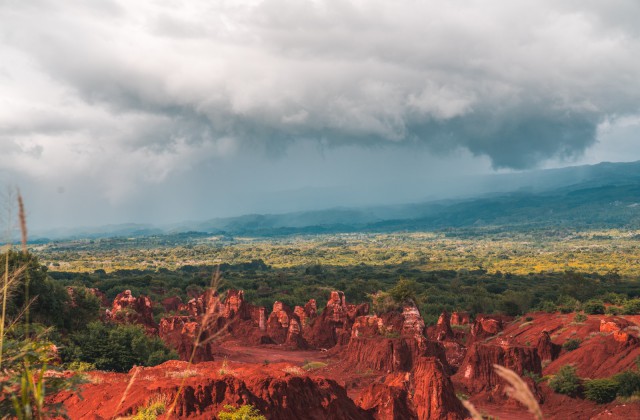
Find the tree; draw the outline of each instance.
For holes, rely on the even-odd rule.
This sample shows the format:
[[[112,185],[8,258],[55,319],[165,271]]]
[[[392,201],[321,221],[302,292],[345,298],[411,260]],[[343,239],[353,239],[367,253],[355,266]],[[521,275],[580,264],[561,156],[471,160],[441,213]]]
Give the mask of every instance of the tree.
[[[554,392],[564,394],[571,396],[576,396],[580,385],[580,378],[577,376],[575,367],[570,365],[563,365],[558,371],[554,377],[549,382],[549,386]]]
[[[137,325],[106,325],[99,322],[93,322],[88,324],[86,329],[72,334],[70,345],[62,351],[63,358],[67,361],[78,360],[95,364],[97,369],[124,372],[130,370],[134,365],[151,366],[156,365],[168,360],[177,359],[176,353],[168,349],[158,337],[150,337],[146,335],[144,329]]]
[[[401,278],[398,282],[389,292],[395,301],[401,304],[410,302],[415,303],[418,292],[419,285],[415,280],[411,280],[403,278]]]
[[[594,401],[600,404],[608,403],[612,401],[616,398],[619,386],[615,380],[608,378],[601,378],[587,381],[585,384],[585,389],[584,394],[587,399]]]

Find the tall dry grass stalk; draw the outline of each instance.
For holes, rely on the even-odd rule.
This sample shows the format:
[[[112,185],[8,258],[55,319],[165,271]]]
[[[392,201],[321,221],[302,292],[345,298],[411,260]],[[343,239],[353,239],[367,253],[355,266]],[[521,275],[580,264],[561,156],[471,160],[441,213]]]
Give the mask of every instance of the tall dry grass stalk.
[[[473,420],[484,420],[482,415],[480,413],[470,401],[466,400],[461,400],[461,401],[463,405],[469,412]]]
[[[212,341],[218,337],[225,329],[226,325],[221,328],[214,334],[202,341],[202,335],[217,319],[220,315],[217,310],[218,308],[214,307],[207,302],[207,310],[203,317],[195,339],[193,348],[186,369],[187,370],[192,366],[195,355],[199,347]],[[183,389],[187,377],[183,376],[180,385],[171,405],[163,417],[167,420],[173,414]],[[212,277],[211,284],[208,292],[212,297],[219,289],[222,281],[222,277],[218,266]]]
[[[538,403],[528,386],[520,376],[512,370],[499,365],[494,365],[494,369],[499,376],[510,384],[506,388],[507,395],[515,399],[527,407],[530,413],[538,420],[542,420],[543,418],[542,412]]]
[[[126,388],[117,406],[116,407],[112,416],[112,419],[115,419],[118,411],[126,399],[128,395],[130,390],[134,383],[141,369],[137,367],[136,367],[133,374],[128,383]]]
[[[494,368],[497,374],[509,384],[505,389],[508,396],[515,399],[527,407],[528,411],[533,415],[536,420],[543,420],[542,412],[538,403],[528,386],[520,376],[514,371],[494,363]],[[470,415],[473,420],[484,420],[483,416],[470,401],[462,400],[461,401],[464,407],[469,411]]]
[[[207,302],[207,310],[203,316],[201,322],[194,340],[194,345],[188,361],[188,365],[183,369],[188,372],[193,364],[196,353],[200,347],[218,338],[225,330],[228,324],[224,325],[214,334],[203,340],[203,334],[209,327],[215,323],[220,315],[216,307]],[[159,418],[169,419],[175,410],[180,396],[183,392],[186,379],[191,375],[182,375],[181,383],[168,410]],[[222,281],[222,276],[218,267],[216,271],[212,276],[211,283],[208,292],[211,297],[215,295],[219,289]],[[127,386],[116,409],[113,414],[112,419],[117,419],[118,411],[124,402],[139,372],[138,368],[131,377]]]
[[[0,368],[2,367],[4,348],[4,340],[7,329],[5,327],[7,316],[7,301],[22,274],[26,271],[26,264],[16,268],[10,273],[10,252],[12,248],[13,226],[13,204],[14,193],[11,189],[7,195],[6,216],[8,218],[4,221],[7,227],[5,247],[3,251],[5,255],[4,264],[4,272],[2,278],[2,286],[1,290],[2,300],[2,306],[0,316]],[[23,245],[23,252],[26,252],[27,235],[26,224],[26,217],[24,207],[24,203],[20,192],[16,188],[18,207],[19,205],[19,215],[21,227],[21,238]],[[29,302],[28,294],[24,302]],[[29,303],[25,307],[27,315]]]
[[[27,231],[26,214],[23,199],[19,189],[17,191],[17,197],[19,209],[19,218],[21,237],[22,252],[25,254],[27,253]]]

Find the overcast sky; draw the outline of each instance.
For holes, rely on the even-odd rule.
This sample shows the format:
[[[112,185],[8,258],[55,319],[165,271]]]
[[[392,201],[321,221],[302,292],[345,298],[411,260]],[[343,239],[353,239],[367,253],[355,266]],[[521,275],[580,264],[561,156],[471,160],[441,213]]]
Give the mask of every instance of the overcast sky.
[[[128,222],[162,223],[240,214],[413,201],[464,192],[464,176],[525,169],[640,159],[640,3],[636,0],[429,1],[406,0],[273,0],[259,1],[3,0],[0,6],[0,184],[21,186],[29,209],[30,223],[37,228]]]

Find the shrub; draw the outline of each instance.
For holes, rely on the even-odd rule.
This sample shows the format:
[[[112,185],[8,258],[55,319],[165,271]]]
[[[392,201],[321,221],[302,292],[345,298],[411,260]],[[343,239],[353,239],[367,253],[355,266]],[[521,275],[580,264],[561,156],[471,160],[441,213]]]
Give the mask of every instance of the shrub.
[[[571,338],[573,339],[569,339],[563,343],[562,347],[567,351],[571,351],[575,350],[580,347],[581,341],[582,340],[575,338]]]
[[[590,314],[604,314],[605,310],[605,308],[603,302],[599,300],[589,300],[583,305],[583,309],[585,313]]]
[[[585,387],[584,394],[586,398],[600,404],[608,403],[612,401],[616,398],[618,390],[618,382],[610,378],[602,378],[600,379],[596,379],[590,380],[585,383]]]
[[[573,321],[577,323],[581,323],[587,320],[587,316],[585,314],[579,313],[574,316]]]
[[[130,370],[134,365],[151,366],[156,365],[170,359],[177,359],[177,354],[169,350],[159,337],[148,337],[142,327],[135,325],[106,325],[99,322],[89,323],[86,330],[75,333],[71,336],[71,343],[62,353],[63,358],[69,361],[80,361],[94,364],[97,369],[124,372]]]
[[[158,395],[150,400],[148,404],[144,408],[139,409],[135,416],[132,417],[131,420],[156,420],[158,416],[162,414],[166,411],[166,407],[169,401],[167,396],[163,395]]]
[[[610,315],[619,315],[623,312],[623,308],[619,306],[609,306],[605,308],[605,314]]]
[[[322,362],[309,362],[302,366],[303,369],[308,371],[313,370],[319,369],[324,367],[328,365],[327,364]]]
[[[525,369],[522,376],[525,377],[531,378],[535,383],[540,383],[541,381],[541,376],[538,374],[537,373],[526,370]]]
[[[635,315],[640,314],[640,299],[633,299],[626,301],[623,305],[623,313],[627,315]]]
[[[631,396],[640,390],[640,372],[627,370],[619,373],[613,376],[612,379],[617,383],[618,387],[618,395],[622,396],[627,397]]]
[[[244,405],[237,408],[229,405],[225,405],[224,410],[218,413],[218,419],[223,420],[267,420],[254,406],[250,405]]]
[[[374,313],[381,314],[395,310],[399,309],[400,307],[395,301],[393,297],[389,293],[381,291],[377,291],[379,292],[369,295],[372,301],[372,308]]]
[[[565,365],[561,367],[553,378],[549,380],[549,386],[554,392],[571,396],[576,396],[580,386],[580,378],[577,376],[575,367],[570,365]]]
[[[539,307],[541,311],[548,313],[554,313],[558,311],[558,306],[554,303],[550,301],[545,301],[541,303]]]
[[[561,313],[565,314],[573,312],[579,307],[579,301],[571,296],[563,295],[558,300],[558,306]]]
[[[404,304],[408,302],[416,302],[416,297],[418,293],[419,285],[415,280],[401,278],[398,282],[389,292],[392,298],[399,304]]]
[[[97,369],[96,368],[96,367],[93,363],[89,363],[80,361],[74,361],[67,364],[67,369],[70,370],[78,372],[85,372],[89,371]]]

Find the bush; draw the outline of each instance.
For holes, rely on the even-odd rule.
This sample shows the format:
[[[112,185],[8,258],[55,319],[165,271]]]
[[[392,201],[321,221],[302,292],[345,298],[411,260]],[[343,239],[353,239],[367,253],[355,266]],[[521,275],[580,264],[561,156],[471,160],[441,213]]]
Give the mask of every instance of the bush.
[[[575,338],[573,339],[569,339],[563,343],[562,347],[567,351],[571,351],[575,350],[580,347],[581,341],[580,339]]]
[[[626,301],[623,305],[623,313],[626,315],[636,315],[640,314],[640,299],[633,299]]]
[[[327,366],[327,364],[322,362],[313,361],[311,362],[305,363],[301,368],[305,370],[308,371],[319,369]]]
[[[578,309],[580,305],[578,300],[570,296],[564,295],[558,299],[558,307],[561,313],[565,314],[573,312]]]
[[[80,361],[94,364],[97,369],[124,372],[130,370],[134,365],[151,366],[156,365],[171,359],[177,359],[177,354],[165,347],[164,343],[157,337],[148,337],[142,327],[135,325],[106,325],[99,322],[89,323],[86,330],[71,335],[71,343],[62,353],[63,358],[69,361]]]
[[[580,378],[577,376],[575,367],[570,365],[563,365],[558,371],[554,377],[549,382],[549,386],[554,392],[571,396],[577,395],[580,385]]]
[[[381,291],[377,291],[379,292],[369,295],[371,299],[373,312],[379,315],[386,313],[391,311],[400,309],[400,305],[397,304],[394,299],[389,293]]]
[[[554,303],[550,301],[545,301],[540,304],[539,309],[544,312],[549,313],[554,313],[558,311],[558,306]]]
[[[585,314],[579,313],[574,316],[573,321],[577,323],[581,323],[587,320],[587,316]]]
[[[631,396],[640,390],[640,372],[627,370],[617,374],[611,378],[617,383],[618,387],[618,395],[621,396],[627,397]]]
[[[619,315],[623,312],[623,308],[619,306],[609,306],[605,308],[605,314],[610,315]]]
[[[96,368],[94,364],[80,361],[74,361],[67,364],[66,369],[73,371],[80,372],[88,372],[86,371],[96,370]]]
[[[221,420],[267,420],[254,406],[250,405],[245,405],[235,408],[229,405],[224,406],[224,411],[219,412],[217,417]]]
[[[602,404],[611,402],[616,398],[619,387],[618,382],[610,378],[603,378],[599,379],[588,380],[585,384],[584,394],[587,399]]]
[[[165,413],[167,404],[169,403],[169,398],[164,395],[158,395],[150,400],[148,404],[144,407],[138,410],[135,416],[131,417],[131,420],[155,420],[161,415]]]
[[[583,304],[583,309],[585,313],[593,315],[596,314],[604,314],[605,310],[605,308],[603,302],[599,300],[590,300]]]
[[[404,304],[410,302],[416,302],[416,298],[418,294],[419,285],[415,280],[411,280],[403,278],[401,278],[398,282],[389,292],[391,296],[396,302],[400,304]]]

